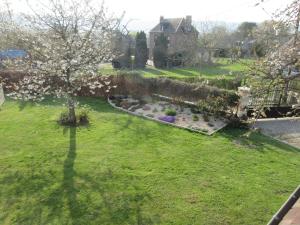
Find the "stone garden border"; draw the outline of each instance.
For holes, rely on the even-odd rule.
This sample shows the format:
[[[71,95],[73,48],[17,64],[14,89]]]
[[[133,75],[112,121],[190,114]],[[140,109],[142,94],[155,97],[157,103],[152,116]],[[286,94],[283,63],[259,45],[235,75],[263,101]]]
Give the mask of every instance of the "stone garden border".
[[[141,115],[137,113],[127,110],[121,107],[119,107],[113,104],[111,100],[108,97],[107,99],[108,103],[114,108],[135,116],[143,118],[154,121],[160,123],[175,127],[182,129],[183,129],[197,133],[200,133],[205,135],[210,136],[219,131],[225,127],[228,125],[226,124],[210,133],[204,132],[200,130],[197,130],[190,128],[178,125],[170,123],[156,119],[143,115]],[[166,99],[170,97],[162,96],[161,95],[158,97],[165,97]]]
[[[0,85],[0,106],[4,103],[5,99],[4,93],[1,83]]]

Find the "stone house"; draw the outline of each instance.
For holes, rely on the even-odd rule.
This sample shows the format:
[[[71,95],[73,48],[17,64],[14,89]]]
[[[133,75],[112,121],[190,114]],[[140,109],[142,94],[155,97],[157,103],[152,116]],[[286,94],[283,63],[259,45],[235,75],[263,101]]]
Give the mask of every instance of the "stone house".
[[[155,40],[160,34],[164,34],[169,41],[168,46],[168,55],[180,54],[186,54],[190,55],[194,54],[197,49],[198,32],[196,28],[192,24],[192,16],[187,16],[184,18],[165,18],[161,16],[158,24],[151,30],[150,30],[148,42],[149,54],[149,59],[153,61],[153,51],[155,44]]]

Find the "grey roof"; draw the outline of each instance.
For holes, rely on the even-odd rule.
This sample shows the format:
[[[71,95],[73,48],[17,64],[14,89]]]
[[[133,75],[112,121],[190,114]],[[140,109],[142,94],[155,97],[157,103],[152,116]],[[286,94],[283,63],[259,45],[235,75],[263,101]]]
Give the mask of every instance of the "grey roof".
[[[164,28],[163,32],[171,33],[175,33],[183,20],[185,19],[183,18],[165,18],[167,19],[163,19],[162,24],[164,24]],[[161,24],[160,23],[156,25],[150,32],[162,32],[161,28]]]
[[[15,49],[7,49],[9,50],[1,51],[0,52],[0,59],[10,59],[23,58],[27,56],[27,52],[25,50]]]

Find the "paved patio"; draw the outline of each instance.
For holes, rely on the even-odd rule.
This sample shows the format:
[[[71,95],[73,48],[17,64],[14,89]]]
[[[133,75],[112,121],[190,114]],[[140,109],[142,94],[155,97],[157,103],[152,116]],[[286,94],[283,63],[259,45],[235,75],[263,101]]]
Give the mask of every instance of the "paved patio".
[[[262,119],[257,121],[255,125],[255,127],[261,129],[262,133],[273,137],[277,139],[287,143],[295,147],[300,149],[300,119],[299,117],[295,118],[289,118],[267,119]]]
[[[300,225],[300,199],[298,199],[298,200],[285,216],[282,221],[281,221],[279,225]]]

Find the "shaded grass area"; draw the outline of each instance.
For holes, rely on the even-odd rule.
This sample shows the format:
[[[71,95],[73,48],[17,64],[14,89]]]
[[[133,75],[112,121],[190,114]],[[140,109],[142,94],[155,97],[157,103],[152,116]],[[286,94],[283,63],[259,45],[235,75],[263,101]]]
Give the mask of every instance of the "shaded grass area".
[[[115,110],[100,99],[82,98],[81,102],[91,107],[91,124],[86,127],[71,128],[58,126],[55,121],[62,108],[58,103],[49,100],[40,104],[22,104],[8,100],[2,107],[0,113],[0,224],[183,224],[265,224],[272,216],[298,184],[300,179],[300,151],[255,133],[246,139],[243,135],[245,131],[227,129],[211,137],[189,132],[128,115]]]
[[[207,65],[196,67],[189,67],[166,69],[159,69],[148,65],[145,69],[134,70],[146,77],[165,77],[179,79],[193,78],[198,77],[208,79],[224,78],[225,79],[233,79],[237,76],[242,74],[247,68],[245,64],[252,61],[250,60],[240,60],[240,62],[230,63],[230,59],[218,59],[214,65]],[[119,70],[114,70],[110,64],[103,64],[100,69],[100,73],[105,74],[117,74]],[[130,70],[122,70],[125,71],[132,71]]]

